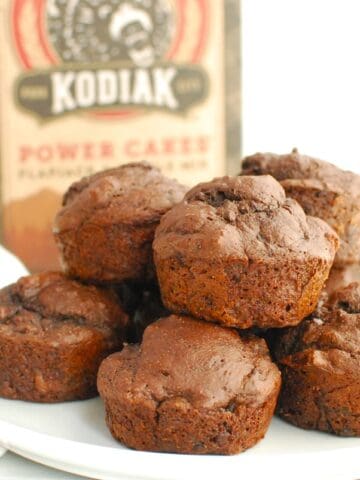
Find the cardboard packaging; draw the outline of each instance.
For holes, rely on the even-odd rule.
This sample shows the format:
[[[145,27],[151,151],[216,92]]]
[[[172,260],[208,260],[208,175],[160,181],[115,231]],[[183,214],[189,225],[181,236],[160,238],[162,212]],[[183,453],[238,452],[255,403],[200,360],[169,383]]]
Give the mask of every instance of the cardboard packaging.
[[[132,161],[146,160],[158,166],[166,173],[189,185],[237,170],[241,153],[240,110],[240,0],[0,0],[0,118],[1,214],[0,223],[1,241],[25,262],[32,271],[58,268],[57,252],[51,234],[53,218],[60,205],[62,194],[73,181],[97,171]]]

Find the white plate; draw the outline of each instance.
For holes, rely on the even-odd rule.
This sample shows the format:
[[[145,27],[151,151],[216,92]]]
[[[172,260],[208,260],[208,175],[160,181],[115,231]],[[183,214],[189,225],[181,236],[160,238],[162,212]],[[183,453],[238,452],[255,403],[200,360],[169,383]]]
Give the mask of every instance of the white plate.
[[[123,447],[112,438],[105,425],[103,407],[100,399],[51,405],[20,402],[0,399],[0,445],[20,455],[52,467],[93,478],[108,480],[129,479],[187,480],[192,479],[242,479],[246,480],[263,478],[281,480],[311,479],[322,480],[353,480],[360,479],[360,439],[345,439],[317,432],[308,432],[291,426],[278,419],[274,419],[266,438],[254,448],[242,454],[229,457],[162,454],[132,451]],[[0,279],[5,277],[3,254],[0,249]]]
[[[16,257],[6,250],[0,245],[0,289],[8,284],[15,282],[19,277],[27,274],[27,271],[23,264]]]
[[[0,289],[4,286],[17,280],[20,276],[25,275],[27,271],[23,264],[13,255],[7,251],[0,245]],[[0,447],[0,457],[3,456],[6,450]]]

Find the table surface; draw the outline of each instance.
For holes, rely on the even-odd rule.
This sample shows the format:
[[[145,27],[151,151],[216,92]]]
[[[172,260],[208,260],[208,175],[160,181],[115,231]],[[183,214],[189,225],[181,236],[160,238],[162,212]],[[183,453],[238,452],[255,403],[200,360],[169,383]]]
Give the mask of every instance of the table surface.
[[[68,473],[46,467],[23,458],[8,451],[0,460],[0,479],[3,480],[74,480],[83,480],[86,478],[84,477],[75,476]]]

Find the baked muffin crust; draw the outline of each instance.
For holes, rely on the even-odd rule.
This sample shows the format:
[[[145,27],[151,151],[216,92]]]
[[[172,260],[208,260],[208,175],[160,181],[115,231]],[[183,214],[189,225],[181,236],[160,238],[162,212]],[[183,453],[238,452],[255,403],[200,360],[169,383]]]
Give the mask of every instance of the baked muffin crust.
[[[56,402],[88,398],[96,395],[96,374],[101,361],[109,354],[122,348],[127,317],[117,302],[116,296],[99,288],[82,285],[60,273],[51,272],[26,277],[0,291],[0,396],[15,399],[44,402]]]
[[[324,304],[320,304],[316,312],[298,326],[278,331],[272,342],[272,350],[282,372],[283,383],[278,406],[278,414],[290,423],[303,428],[320,430],[343,436],[360,436],[360,284],[354,283],[334,293]]]
[[[242,451],[257,443],[265,434],[271,419],[280,386],[280,375],[276,366],[271,362],[265,342],[255,337],[240,337],[236,331],[189,318],[174,315],[159,320],[146,328],[141,346],[126,346],[122,352],[111,355],[101,365],[98,377],[98,389],[105,403],[107,423],[114,437],[130,447],[141,450],[187,453],[211,453],[230,454]]]
[[[60,250],[64,270],[70,275],[83,280],[96,283],[117,283],[130,280],[143,282],[153,278],[154,273],[151,247],[155,230],[162,215],[183,198],[186,188],[175,181],[164,177],[158,169],[143,162],[129,164],[101,172],[74,183],[64,195],[63,206],[56,218],[54,228],[55,239]]]
[[[337,234],[321,219],[306,216],[298,203],[292,199],[286,198],[284,190],[276,180],[270,176],[244,177],[224,177],[196,186],[186,194],[184,201],[177,205],[162,218],[157,229],[153,246],[156,269],[164,304],[169,310],[180,314],[186,313],[196,317],[230,326],[245,328],[256,326],[263,328],[278,327],[297,324],[315,309],[322,288],[328,276],[338,245]]]
[[[341,268],[347,265],[360,262],[360,176],[352,172],[345,171],[327,162],[301,154],[295,149],[291,154],[279,155],[271,153],[260,153],[244,158],[242,175],[260,175],[269,174],[281,182],[288,196],[297,200],[308,215],[319,217],[327,222],[338,234],[341,240],[340,248],[335,259],[334,266]]]

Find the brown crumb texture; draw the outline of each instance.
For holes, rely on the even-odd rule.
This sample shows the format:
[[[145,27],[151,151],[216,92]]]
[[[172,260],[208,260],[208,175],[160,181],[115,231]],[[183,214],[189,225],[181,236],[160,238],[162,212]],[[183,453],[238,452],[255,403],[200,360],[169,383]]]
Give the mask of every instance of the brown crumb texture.
[[[104,171],[83,179],[72,185],[64,197],[63,206],[56,218],[54,226],[54,235],[61,254],[64,270],[72,276],[94,283],[103,283],[122,282],[126,280],[141,281],[153,278],[154,272],[151,247],[155,230],[162,215],[183,198],[186,188],[175,181],[164,177],[159,170],[144,162],[124,165],[117,168]]]
[[[242,337],[235,331],[186,317],[172,315],[154,323],[146,329],[141,346],[126,346],[122,352],[112,355],[103,362],[99,370],[98,381],[99,392],[105,403],[107,423],[114,437],[129,447],[140,450],[203,454],[207,453],[234,454],[251,447],[264,437],[269,425],[275,406],[280,386],[280,374],[276,366],[271,362],[265,342],[255,337]]]
[[[122,347],[127,320],[127,316],[118,304],[116,296],[109,292],[93,286],[85,286],[68,278],[63,274],[54,272],[34,275],[22,278],[16,283],[0,291],[0,395],[7,398],[43,402],[55,402],[88,398],[96,395],[96,375],[100,363],[106,356]]]
[[[263,328],[278,327],[297,324],[315,309],[321,291],[330,271],[338,245],[338,238],[334,231],[322,220],[306,216],[298,203],[286,197],[282,186],[270,176],[225,177],[197,186],[186,195],[184,201],[176,206],[163,217],[157,229],[153,246],[155,263],[163,301],[166,307],[173,312],[190,314],[194,317],[244,329],[255,326]]]
[[[260,175],[269,174],[280,181],[288,196],[297,200],[304,209],[306,214],[318,217],[326,221],[339,235],[341,242],[335,261],[336,268],[341,268],[345,266],[360,262],[360,176],[352,172],[345,171],[329,163],[301,154],[294,150],[291,154],[280,155],[269,153],[260,153],[244,158],[242,175]]]
[[[324,303],[320,303],[316,312],[297,327],[281,330],[274,334],[272,342],[272,352],[282,372],[283,383],[278,405],[278,414],[287,421],[299,427],[324,431],[343,436],[360,436],[360,284],[354,283],[347,287],[334,292]]]

